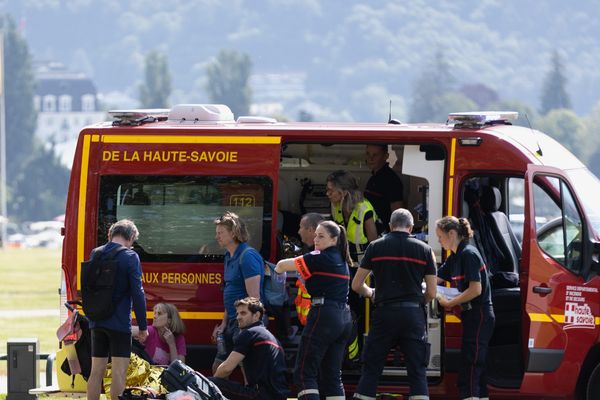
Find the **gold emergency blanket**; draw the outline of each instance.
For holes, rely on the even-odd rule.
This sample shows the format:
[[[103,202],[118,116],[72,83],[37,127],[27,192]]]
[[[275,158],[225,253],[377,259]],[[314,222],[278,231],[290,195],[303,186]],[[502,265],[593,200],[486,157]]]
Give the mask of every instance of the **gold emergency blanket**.
[[[126,387],[148,387],[154,390],[160,394],[166,394],[167,390],[160,384],[160,377],[164,367],[150,365],[149,363],[138,356],[132,353],[130,357],[130,362],[127,370],[126,383]],[[108,363],[106,373],[103,382],[104,390],[107,398],[110,398],[110,387],[112,380],[112,372],[111,363]]]

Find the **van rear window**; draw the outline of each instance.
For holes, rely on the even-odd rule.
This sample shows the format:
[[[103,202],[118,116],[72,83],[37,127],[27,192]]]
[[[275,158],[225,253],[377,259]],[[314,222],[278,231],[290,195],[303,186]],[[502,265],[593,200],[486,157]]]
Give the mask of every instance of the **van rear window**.
[[[196,176],[102,176],[100,182],[100,188],[97,241],[99,245],[105,243],[108,226],[117,220],[125,218],[133,220],[139,229],[140,235],[134,247],[143,261],[215,262],[221,259],[224,252],[214,240],[215,230],[214,219],[228,211],[234,212],[241,216],[247,224],[250,234],[250,244],[264,255],[269,255],[272,195],[272,181],[266,177]]]

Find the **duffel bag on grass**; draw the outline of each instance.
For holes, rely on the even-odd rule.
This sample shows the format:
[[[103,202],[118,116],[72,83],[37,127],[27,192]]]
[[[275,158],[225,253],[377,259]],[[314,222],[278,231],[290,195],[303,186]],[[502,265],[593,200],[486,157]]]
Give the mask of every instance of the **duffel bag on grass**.
[[[225,398],[217,386],[204,376],[185,364],[180,360],[174,360],[163,372],[161,376],[161,385],[166,388],[168,392],[182,391],[193,392],[199,400],[225,400]]]

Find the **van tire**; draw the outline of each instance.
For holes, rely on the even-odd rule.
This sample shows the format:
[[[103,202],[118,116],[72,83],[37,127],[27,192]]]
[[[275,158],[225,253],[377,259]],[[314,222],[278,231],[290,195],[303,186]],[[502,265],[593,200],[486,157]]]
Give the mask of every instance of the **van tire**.
[[[600,362],[594,368],[588,380],[585,399],[588,400],[600,399]]]

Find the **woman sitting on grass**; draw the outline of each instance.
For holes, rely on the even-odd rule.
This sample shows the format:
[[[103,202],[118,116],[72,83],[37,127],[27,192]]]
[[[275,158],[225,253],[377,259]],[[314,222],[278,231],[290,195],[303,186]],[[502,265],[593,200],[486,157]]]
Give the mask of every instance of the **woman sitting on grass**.
[[[144,343],[144,349],[152,359],[154,365],[167,365],[177,359],[185,363],[186,349],[186,344],[184,334],[185,326],[175,305],[168,303],[159,303],[154,306],[153,324],[148,326],[148,336]],[[136,326],[132,326],[133,338],[137,337],[138,330]]]

